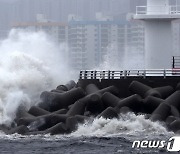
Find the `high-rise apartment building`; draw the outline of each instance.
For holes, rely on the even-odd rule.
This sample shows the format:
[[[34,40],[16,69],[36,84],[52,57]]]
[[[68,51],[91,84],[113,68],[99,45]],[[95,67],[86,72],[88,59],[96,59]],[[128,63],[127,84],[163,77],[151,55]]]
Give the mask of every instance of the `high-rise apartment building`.
[[[21,23],[14,25],[14,28],[18,28],[31,30],[36,31],[42,30],[52,36],[55,41],[60,42],[66,42],[68,45],[69,51],[68,49],[69,64],[74,70],[87,69],[93,69],[102,64],[105,59],[107,54],[112,55],[112,53],[117,60],[115,61],[120,64],[125,55],[130,52],[134,52],[136,54],[143,54],[144,50],[144,31],[142,25],[138,25],[134,23],[130,23],[124,20],[120,21],[116,20],[115,22],[110,16],[103,16],[100,14],[97,15],[97,20],[91,21],[84,21],[80,18],[74,17],[76,16],[71,15],[70,21],[66,24],[51,22],[46,21],[42,16],[38,15],[38,22],[34,23]]]
[[[66,42],[67,40],[67,24],[63,23],[51,22],[34,22],[30,23],[17,23],[13,25],[13,28],[20,29],[24,29],[30,31],[43,31],[49,35],[50,36],[51,36],[54,41],[59,42]]]

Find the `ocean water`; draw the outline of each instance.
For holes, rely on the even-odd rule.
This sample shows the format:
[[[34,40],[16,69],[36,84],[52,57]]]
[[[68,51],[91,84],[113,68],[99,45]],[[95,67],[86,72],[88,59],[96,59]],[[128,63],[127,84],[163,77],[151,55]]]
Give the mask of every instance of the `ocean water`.
[[[63,84],[72,79],[77,80],[76,75],[71,77],[72,70],[68,67],[66,58],[67,48],[65,44],[55,44],[44,32],[32,32],[12,30],[6,40],[0,40],[0,81],[1,85],[0,88],[0,124],[10,125],[14,119],[17,108],[22,104],[27,111],[32,105],[34,105],[39,102],[39,96],[42,91],[50,90],[61,84]],[[79,125],[76,131],[67,135],[58,135],[52,136],[48,135],[24,136],[16,134],[10,135],[6,135],[2,132],[0,132],[0,153],[5,154],[30,154],[34,153],[41,154],[69,154],[67,153],[76,154],[91,154],[99,153],[97,154],[123,153],[127,154],[132,153],[167,153],[166,149],[138,148],[132,148],[133,141],[138,140],[167,140],[175,134],[166,130],[162,123],[148,121],[143,115],[136,115],[132,113],[123,115],[119,115],[119,119],[113,119],[93,118],[83,124]]]
[[[127,138],[119,137],[92,137],[88,138],[84,137],[78,138],[62,138],[64,137],[57,139],[48,139],[41,137],[37,137],[36,139],[31,137],[21,138],[16,139],[1,139],[0,142],[0,149],[1,153],[5,153],[10,154],[12,153],[17,154],[57,154],[65,153],[70,154],[99,154],[103,153],[107,154],[114,153],[125,153],[123,154],[132,153],[157,153],[157,154],[161,151],[157,150],[153,150],[133,149],[131,147],[132,142],[126,139]]]
[[[144,118],[144,115],[136,115],[132,113],[120,115],[119,119],[107,119],[101,118],[87,121],[83,124],[79,125],[76,131],[68,135],[58,135],[50,136],[49,134],[45,135],[37,135],[23,136],[18,134],[8,135],[1,133],[0,138],[0,152],[3,153],[31,154],[33,153],[42,154],[49,153],[56,154],[65,154],[63,153],[71,154],[75,153],[80,154],[103,154],[116,153],[114,154],[123,153],[125,154],[130,153],[150,153],[148,154],[157,153],[168,153],[166,148],[132,148],[133,141],[138,140],[163,140],[168,141],[169,138],[175,135],[173,132],[168,132],[164,126],[160,123],[156,122],[152,122]]]

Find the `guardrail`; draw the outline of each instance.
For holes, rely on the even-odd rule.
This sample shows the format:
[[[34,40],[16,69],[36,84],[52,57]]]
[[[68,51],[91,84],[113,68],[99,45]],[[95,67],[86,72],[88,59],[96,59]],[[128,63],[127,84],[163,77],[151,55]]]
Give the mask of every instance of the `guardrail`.
[[[172,68],[175,69],[180,69],[180,56],[173,56],[172,61]]]
[[[173,15],[171,14],[180,14],[180,5],[172,5],[170,6],[136,6],[136,15],[140,15],[145,14],[143,15],[150,14],[165,14],[165,13]]]
[[[102,71],[90,70],[81,70],[80,72],[79,79],[100,79],[98,80],[105,79],[125,79],[131,77],[139,77],[144,78],[148,77],[155,76],[166,78],[168,76],[180,76],[180,69],[176,69],[178,68],[174,69],[164,69],[142,70],[131,70],[113,71],[108,71],[100,70]]]

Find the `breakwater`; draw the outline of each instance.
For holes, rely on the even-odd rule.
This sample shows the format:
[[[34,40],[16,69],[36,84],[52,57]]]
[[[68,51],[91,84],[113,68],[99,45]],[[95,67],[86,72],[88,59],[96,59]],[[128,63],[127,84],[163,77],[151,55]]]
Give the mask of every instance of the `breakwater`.
[[[180,107],[180,85],[177,78],[173,80],[170,78],[166,80],[161,79],[161,82],[152,82],[153,80],[142,79],[142,81],[131,78],[132,79],[115,80],[120,83],[118,84],[113,83],[113,80],[104,81],[111,85],[102,84],[103,81],[93,80],[81,80],[77,83],[71,81],[64,85],[60,85],[50,91],[45,91],[40,94],[41,102],[27,110],[24,109],[23,106],[19,106],[14,120],[11,127],[9,127],[2,125],[1,128],[6,134],[11,134],[16,133],[28,135],[45,134],[49,134],[53,135],[58,134],[68,134],[76,130],[79,123],[83,123],[91,117],[98,118],[102,117],[106,119],[110,119],[119,118],[119,114],[122,113],[134,112],[136,114],[143,114],[152,121],[159,121],[163,122],[168,130],[176,132],[179,132],[180,128],[180,113],[179,115]],[[174,82],[167,82],[168,80],[172,80]]]

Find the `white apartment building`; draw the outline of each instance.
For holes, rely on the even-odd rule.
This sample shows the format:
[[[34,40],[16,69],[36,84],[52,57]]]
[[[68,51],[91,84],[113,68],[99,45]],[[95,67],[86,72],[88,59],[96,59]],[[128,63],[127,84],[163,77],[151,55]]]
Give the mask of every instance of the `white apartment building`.
[[[96,43],[95,28],[93,25],[87,24],[89,25],[85,25],[83,24],[78,22],[79,23],[77,23],[72,22],[68,23],[68,38],[69,56],[69,66],[76,70],[84,69],[88,69],[89,67],[95,63],[94,54],[95,49],[96,51]]]
[[[142,25],[138,25],[134,23],[130,23],[125,21],[114,21],[109,19],[102,21],[86,21],[78,20],[80,21],[72,20],[67,23],[69,24],[49,22],[44,21],[33,23],[19,23],[12,26],[15,28],[26,29],[36,31],[42,30],[49,34],[53,37],[55,41],[60,42],[67,42],[69,50],[68,52],[69,62],[70,67],[75,70],[88,69],[96,69],[99,65],[103,63],[105,56],[109,53],[111,54],[112,50],[111,45],[115,46],[116,50],[115,57],[120,64],[123,58],[126,53],[131,52],[143,54],[144,50],[144,29]]]
[[[126,22],[114,21],[70,21],[68,24],[68,34],[69,52],[71,60],[70,59],[71,64],[69,64],[75,68],[73,69],[90,69],[95,68],[100,65],[104,61],[104,57],[109,53],[107,52],[112,52],[110,46],[112,45],[116,46],[117,53],[115,53],[117,60],[121,61],[124,56],[126,52],[135,52],[138,54],[143,54],[144,50],[144,29],[142,25],[132,24]]]
[[[17,23],[13,25],[13,28],[19,29],[23,29],[31,31],[43,31],[45,32],[52,37],[54,41],[59,42],[67,42],[67,33],[68,27],[67,29],[67,24],[63,23],[53,22],[33,22],[31,23]]]

